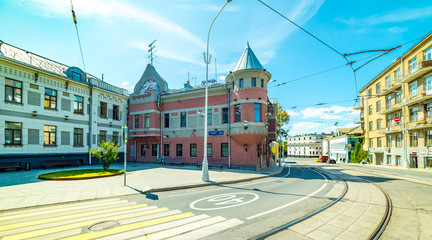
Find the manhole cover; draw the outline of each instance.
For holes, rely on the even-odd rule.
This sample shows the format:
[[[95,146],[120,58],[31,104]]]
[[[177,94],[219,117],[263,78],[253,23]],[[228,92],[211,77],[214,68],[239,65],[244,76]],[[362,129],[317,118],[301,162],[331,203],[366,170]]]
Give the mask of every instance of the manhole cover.
[[[117,221],[112,220],[108,221],[104,221],[100,222],[94,224],[89,227],[88,228],[89,231],[100,231],[107,230],[118,226],[121,224]]]

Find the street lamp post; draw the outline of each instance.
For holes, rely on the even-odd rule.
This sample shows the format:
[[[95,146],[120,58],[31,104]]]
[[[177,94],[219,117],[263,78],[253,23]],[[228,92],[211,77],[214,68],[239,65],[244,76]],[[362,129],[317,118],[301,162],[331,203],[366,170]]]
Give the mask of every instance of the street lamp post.
[[[209,54],[209,42],[210,32],[213,25],[216,19],[228,3],[232,1],[233,0],[227,0],[227,1],[215,17],[212,22],[208,32],[207,43],[207,50],[205,54],[204,52],[204,61],[206,64],[206,69],[205,100],[204,129],[204,153],[202,165],[202,174],[201,178],[203,182],[207,182],[210,180],[209,177],[208,167],[207,152],[207,139],[208,133],[207,129],[208,97],[208,67],[210,63],[211,57]]]

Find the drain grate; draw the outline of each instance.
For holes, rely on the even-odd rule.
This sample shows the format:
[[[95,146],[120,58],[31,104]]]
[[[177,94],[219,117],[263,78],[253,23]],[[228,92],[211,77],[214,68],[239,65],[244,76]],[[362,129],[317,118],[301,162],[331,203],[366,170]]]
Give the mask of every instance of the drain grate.
[[[89,231],[93,231],[94,232],[107,230],[118,226],[121,224],[119,222],[114,220],[109,220],[111,221],[105,221],[99,222],[94,224],[89,227],[88,228]]]

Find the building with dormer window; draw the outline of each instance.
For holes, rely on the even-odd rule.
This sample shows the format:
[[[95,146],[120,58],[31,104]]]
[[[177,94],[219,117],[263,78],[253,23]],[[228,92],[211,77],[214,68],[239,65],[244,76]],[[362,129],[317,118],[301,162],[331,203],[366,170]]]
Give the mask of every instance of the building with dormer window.
[[[186,164],[199,164],[203,161],[204,145],[204,117],[208,120],[208,134],[207,155],[209,162],[216,161],[221,162],[227,167],[258,170],[270,165],[271,155],[267,144],[276,139],[276,122],[277,100],[268,98],[267,84],[272,75],[261,65],[248,43],[232,72],[227,76],[224,84],[209,80],[208,91],[208,115],[204,116],[205,97],[205,85],[193,87],[187,82],[183,89],[170,90],[166,81],[160,76],[152,64],[147,66],[141,78],[135,86],[134,92],[130,98],[128,161],[149,162],[157,162],[160,158],[181,160]]]

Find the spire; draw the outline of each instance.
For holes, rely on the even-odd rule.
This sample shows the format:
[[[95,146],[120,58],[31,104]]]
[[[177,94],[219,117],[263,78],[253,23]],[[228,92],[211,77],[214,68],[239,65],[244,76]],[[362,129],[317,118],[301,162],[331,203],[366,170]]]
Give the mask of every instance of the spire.
[[[246,69],[264,69],[264,68],[257,58],[252,50],[249,45],[249,42],[247,42],[247,44],[242,54],[233,71],[236,71]]]

